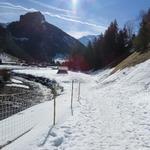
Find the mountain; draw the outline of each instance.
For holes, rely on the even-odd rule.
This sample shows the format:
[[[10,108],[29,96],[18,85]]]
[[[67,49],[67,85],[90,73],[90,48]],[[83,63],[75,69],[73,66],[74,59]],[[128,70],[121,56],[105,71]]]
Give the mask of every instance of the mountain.
[[[8,30],[5,26],[5,28],[2,26],[0,26],[0,53],[4,52],[11,55],[21,59],[28,60],[30,58],[31,58],[23,49],[19,47],[15,41],[13,36],[12,35]]]
[[[89,41],[90,42],[93,42],[95,38],[98,38],[100,36],[98,35],[87,35],[89,36],[84,36],[79,39],[80,42],[86,46],[88,46]]]
[[[41,12],[31,12],[20,16],[20,20],[15,22],[10,23],[4,28],[1,24],[0,27],[0,48],[4,51],[18,58],[24,59],[24,60],[33,62],[50,62],[52,58],[59,54],[66,55],[70,55],[70,54],[75,52],[79,52],[79,53],[85,50],[85,46],[82,44],[77,40],[66,33],[57,27],[51,24],[46,21],[44,15],[41,14]]]

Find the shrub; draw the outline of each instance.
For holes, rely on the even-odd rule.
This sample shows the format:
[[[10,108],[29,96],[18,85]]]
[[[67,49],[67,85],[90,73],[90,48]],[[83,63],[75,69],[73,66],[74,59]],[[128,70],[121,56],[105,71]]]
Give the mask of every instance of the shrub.
[[[10,80],[10,71],[6,69],[0,69],[0,87],[3,87],[6,82]]]

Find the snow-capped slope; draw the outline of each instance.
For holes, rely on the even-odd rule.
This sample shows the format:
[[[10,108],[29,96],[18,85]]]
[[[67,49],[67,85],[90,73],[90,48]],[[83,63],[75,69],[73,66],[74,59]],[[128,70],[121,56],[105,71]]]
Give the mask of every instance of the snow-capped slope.
[[[56,55],[54,58],[54,62],[57,63],[57,62],[62,63],[67,61],[68,59],[68,57],[64,55]]]
[[[86,46],[88,46],[89,41],[90,42],[93,42],[95,38],[98,38],[100,36],[96,35],[87,35],[89,36],[84,36],[79,39],[80,42]]]
[[[42,104],[38,106],[38,109],[35,108],[36,115],[40,117],[41,120],[33,130],[5,148],[3,150],[30,150],[32,149],[41,150],[91,150],[150,150],[150,78],[150,60],[131,68],[127,68],[114,74],[109,77],[110,70],[104,70],[91,75],[87,75],[82,73],[69,72],[69,74],[64,76],[56,74],[57,70],[45,69],[34,69],[18,70],[17,72],[29,74],[33,74],[37,76],[43,76],[48,78],[55,79],[62,85],[64,86],[64,92],[61,96],[57,98],[57,124],[48,135],[44,145],[41,145],[47,134],[51,126],[50,120],[51,120],[49,112],[52,103]],[[77,101],[78,95],[78,83],[76,82],[74,86],[74,100],[73,104],[74,112],[74,116],[71,116],[70,110],[71,80],[81,80],[81,95],[80,102]],[[43,110],[43,114],[40,110]]]
[[[17,58],[10,55],[4,52],[1,53],[0,51],[0,61],[1,59],[2,63],[15,64],[20,61],[19,60],[18,58],[17,60]]]

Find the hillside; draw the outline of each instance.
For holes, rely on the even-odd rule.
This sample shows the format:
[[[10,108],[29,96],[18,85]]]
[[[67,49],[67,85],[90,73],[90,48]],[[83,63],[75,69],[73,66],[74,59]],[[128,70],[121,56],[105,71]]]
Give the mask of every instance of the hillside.
[[[112,72],[113,73],[119,70],[121,70],[127,67],[132,67],[145,61],[149,59],[150,59],[150,51],[146,51],[146,52],[141,53],[143,52],[135,52],[133,53],[125,59],[118,64]]]
[[[15,22],[13,22],[8,25],[4,28],[4,24],[0,26],[0,37],[1,35],[0,42],[0,47],[6,52],[18,58],[24,59],[28,61],[43,62],[50,62],[52,58],[59,54],[65,55],[65,56],[69,55],[75,51],[81,52],[86,48],[79,41],[67,34],[60,29],[53,25],[47,22],[44,17],[40,12],[32,12],[34,13],[29,13],[20,16],[20,20]]]

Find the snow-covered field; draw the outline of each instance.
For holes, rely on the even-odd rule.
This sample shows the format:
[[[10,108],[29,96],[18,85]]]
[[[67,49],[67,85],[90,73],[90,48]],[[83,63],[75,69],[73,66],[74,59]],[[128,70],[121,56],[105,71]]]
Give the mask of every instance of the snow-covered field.
[[[16,72],[31,74],[38,76],[43,76],[58,81],[64,88],[64,92],[57,99],[57,125],[49,132],[52,126],[53,116],[53,101],[46,102],[33,107],[34,115],[33,121],[36,121],[34,128],[29,132],[11,144],[4,148],[4,150],[76,150],[150,150],[150,60],[131,68],[127,68],[114,74],[109,77],[110,70],[103,70],[91,75],[80,73],[71,72],[67,75],[56,75],[57,70],[38,68],[16,70]],[[77,100],[78,96],[78,82],[75,83],[74,98],[74,116],[71,116],[70,106],[71,86],[71,80],[81,81],[81,95],[80,104]]]

